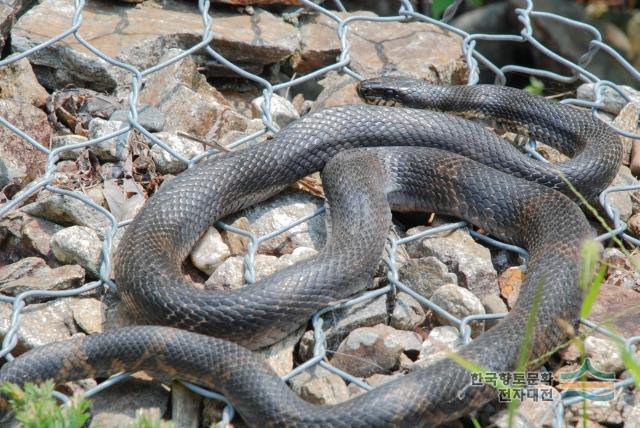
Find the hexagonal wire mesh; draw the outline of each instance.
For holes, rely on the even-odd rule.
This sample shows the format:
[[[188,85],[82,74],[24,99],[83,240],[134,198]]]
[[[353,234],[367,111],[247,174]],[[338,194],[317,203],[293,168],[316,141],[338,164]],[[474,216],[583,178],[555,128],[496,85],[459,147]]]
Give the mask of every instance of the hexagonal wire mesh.
[[[128,125],[111,134],[84,142],[53,149],[46,148],[2,117],[0,122],[48,157],[45,173],[0,207],[0,219],[42,189],[82,201],[106,217],[112,225],[104,237],[99,280],[66,291],[25,291],[13,297],[0,296],[0,301],[12,304],[11,326],[4,338],[0,352],[0,356],[12,361],[11,352],[18,343],[21,314],[31,298],[60,298],[78,295],[105,285],[115,290],[117,286],[108,276],[111,269],[110,250],[117,229],[127,225],[129,221],[120,222],[108,211],[80,193],[53,186],[55,166],[63,152],[89,147],[136,130],[189,167],[217,151],[212,149],[192,159],[188,159],[176,152],[140,125],[136,107],[143,78],[185,57],[203,49],[214,59],[241,77],[257,83],[262,89],[264,100],[261,107],[264,128],[229,145],[229,149],[254,140],[264,134],[278,130],[267,107],[274,92],[320,77],[334,69],[358,79],[363,78],[349,67],[350,47],[347,36],[351,24],[358,21],[388,22],[413,20],[430,23],[458,34],[463,38],[462,47],[469,71],[469,86],[479,81],[479,62],[496,74],[496,83],[505,84],[507,73],[517,72],[564,82],[582,81],[595,83],[596,102],[567,98],[561,102],[589,108],[596,116],[602,108],[603,90],[608,86],[628,102],[630,98],[623,88],[609,81],[602,80],[585,68],[599,50],[624,67],[639,82],[640,73],[612,48],[603,42],[600,32],[593,26],[550,13],[534,11],[533,0],[526,0],[526,7],[514,9],[522,28],[519,35],[469,34],[447,24],[464,0],[457,0],[447,8],[442,19],[438,21],[415,11],[410,0],[403,0],[396,16],[377,17],[367,16],[352,16],[344,20],[323,5],[323,1],[300,0],[306,8],[325,15],[337,23],[337,34],[341,47],[341,52],[335,63],[283,83],[273,84],[259,76],[246,71],[224,58],[211,44],[215,19],[209,12],[209,1],[199,0],[198,5],[202,18],[202,41],[172,59],[143,70],[109,57],[85,40],[80,33],[85,0],[75,0],[69,28],[57,36],[24,52],[1,61],[0,67],[15,62],[60,41],[70,35],[99,58],[131,74],[131,91],[128,99],[129,105]],[[330,365],[326,360],[327,353],[323,328],[323,315],[388,293],[405,292],[447,319],[460,330],[463,342],[470,342],[470,321],[501,318],[504,314],[476,315],[458,319],[416,292],[399,280],[395,262],[397,247],[433,234],[468,226],[465,221],[429,229],[422,233],[402,239],[388,238],[384,262],[388,268],[388,286],[360,294],[355,298],[321,310],[312,317],[315,340],[313,357],[282,377],[286,380],[315,365],[319,365],[348,381],[370,391],[371,386]],[[571,75],[562,75],[546,70],[513,65],[498,67],[475,49],[477,40],[506,41],[528,43],[544,55],[571,70]],[[534,16],[561,22],[568,30],[577,29],[590,33],[592,37],[587,51],[574,63],[550,50],[534,37],[531,20]],[[218,226],[228,231],[245,236],[250,242],[245,259],[245,280],[250,283],[255,282],[255,257],[261,243],[321,214],[322,210],[262,237],[219,221]],[[640,189],[640,185],[610,187],[601,194],[600,201],[614,226],[613,230],[598,237],[601,241],[616,236],[633,245],[639,245],[640,241],[625,232],[627,226],[616,209],[609,202],[609,194],[616,192],[627,192]],[[633,353],[640,337],[622,337],[587,320],[581,320],[585,326],[622,342]],[[577,397],[561,399],[555,407],[554,427],[563,427],[563,409],[584,399]],[[471,230],[472,236],[492,246],[515,252],[526,258],[526,250],[502,243]],[[86,392],[87,398],[127,378],[128,374],[118,374]],[[186,384],[192,391],[210,398],[225,401],[223,396],[191,384]],[[233,409],[228,402],[221,423],[227,424],[233,416]],[[633,384],[633,378],[615,382],[614,389],[624,388]],[[535,150],[535,140],[525,146],[531,155],[545,161]],[[347,11],[340,0],[332,0],[334,10]],[[636,140],[640,136],[618,129],[620,134]],[[66,402],[69,398],[56,392],[59,399]]]

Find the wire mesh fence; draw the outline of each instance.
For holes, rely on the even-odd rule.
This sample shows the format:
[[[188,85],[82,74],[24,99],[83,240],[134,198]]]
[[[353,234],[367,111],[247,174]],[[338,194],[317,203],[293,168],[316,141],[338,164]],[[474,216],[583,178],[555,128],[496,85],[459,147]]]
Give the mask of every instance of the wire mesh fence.
[[[605,43],[600,32],[593,26],[560,16],[535,10],[533,1],[527,0],[525,7],[515,9],[521,28],[520,35],[469,34],[448,24],[464,0],[457,0],[447,8],[441,20],[437,20],[416,11],[411,1],[402,0],[397,15],[381,17],[369,16],[352,16],[342,19],[335,11],[347,11],[341,1],[317,2],[301,0],[304,8],[324,15],[337,24],[336,38],[340,40],[340,54],[334,63],[283,83],[273,84],[261,76],[249,72],[223,57],[212,43],[215,20],[208,1],[199,0],[198,5],[202,18],[201,41],[174,58],[143,70],[117,60],[100,51],[82,36],[83,12],[87,3],[83,0],[75,0],[73,13],[69,18],[69,26],[67,30],[45,42],[23,52],[0,61],[0,67],[16,62],[71,36],[97,57],[122,70],[130,75],[130,93],[128,99],[128,122],[123,128],[104,136],[84,142],[51,149],[44,146],[2,117],[0,123],[48,157],[45,173],[0,207],[0,218],[11,212],[42,189],[79,200],[104,216],[111,224],[104,237],[99,279],[77,288],[63,291],[27,291],[12,297],[0,295],[0,300],[12,305],[11,326],[2,343],[0,356],[8,361],[14,358],[11,353],[19,341],[22,311],[35,299],[53,299],[78,295],[106,286],[116,291],[117,285],[109,277],[112,263],[110,257],[113,239],[119,228],[126,227],[128,221],[119,221],[108,211],[80,193],[54,186],[56,163],[64,152],[95,146],[112,138],[125,136],[135,130],[189,167],[218,151],[211,149],[189,160],[140,125],[136,107],[144,78],[194,53],[205,51],[213,59],[241,77],[254,82],[262,88],[263,102],[261,108],[263,129],[228,145],[231,150],[243,144],[255,142],[258,137],[278,130],[268,107],[275,92],[317,79],[332,71],[338,71],[359,80],[363,77],[350,67],[350,46],[348,35],[350,26],[359,21],[391,22],[417,21],[430,23],[462,36],[462,49],[467,65],[470,85],[478,83],[482,66],[495,74],[496,83],[505,84],[508,73],[518,73],[550,79],[565,83],[579,81],[595,83],[596,100],[592,102],[576,99],[565,99],[560,102],[590,108],[595,116],[603,109],[603,91],[609,87],[629,103],[630,97],[623,88],[610,81],[602,80],[586,68],[597,52],[608,54],[611,61],[620,64],[639,82],[640,73],[617,52]],[[311,317],[315,342],[313,357],[284,376],[285,381],[316,364],[367,390],[372,389],[368,384],[332,366],[328,361],[325,345],[324,316],[329,313],[386,294],[393,296],[399,291],[407,293],[458,327],[464,344],[471,340],[470,322],[500,318],[503,314],[477,315],[459,319],[413,290],[400,280],[396,267],[398,247],[447,230],[466,227],[467,223],[463,221],[431,229],[407,238],[388,238],[384,262],[387,267],[388,286],[360,294],[355,298],[322,310]],[[548,70],[512,65],[498,67],[475,48],[479,40],[527,43],[552,60],[566,67],[571,73],[563,75]],[[585,31],[591,35],[591,43],[575,63],[555,53],[535,38],[532,18],[543,18],[559,22],[569,31]],[[221,228],[248,238],[250,243],[245,258],[245,279],[249,284],[256,281],[255,258],[262,243],[314,217],[322,215],[324,210],[320,210],[270,234],[262,236],[219,222]],[[613,230],[597,238],[603,240],[616,236],[635,246],[640,240],[626,233],[627,225],[610,201],[610,195],[615,192],[629,192],[640,189],[640,185],[610,187],[601,194],[600,201],[613,226]],[[620,341],[634,355],[640,336],[624,337],[586,320],[581,320],[585,326]],[[563,427],[564,408],[583,400],[579,397],[561,399],[554,408],[554,427]],[[473,236],[489,245],[517,253],[526,258],[526,251],[497,241],[471,230]],[[128,374],[119,374],[87,391],[86,396],[90,397],[127,378]],[[206,397],[224,401],[224,397],[195,385],[186,384],[191,390]],[[228,423],[233,416],[233,408],[229,403],[223,413],[222,425]],[[632,378],[615,382],[616,390],[633,385]],[[530,141],[527,147],[531,155],[540,157],[535,150],[535,141]],[[635,139],[640,136],[617,128],[619,134]],[[67,401],[67,396],[57,393],[58,398]]]

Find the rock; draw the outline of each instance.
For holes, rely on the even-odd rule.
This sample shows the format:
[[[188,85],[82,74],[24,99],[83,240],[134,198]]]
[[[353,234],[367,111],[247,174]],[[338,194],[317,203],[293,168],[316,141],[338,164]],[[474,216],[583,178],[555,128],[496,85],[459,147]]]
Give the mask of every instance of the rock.
[[[230,256],[230,252],[229,248],[223,241],[219,231],[214,227],[210,227],[200,239],[191,251],[190,258],[195,267],[210,275],[214,272],[216,268]]]
[[[436,291],[431,299],[434,304],[439,306],[455,317],[462,319],[471,315],[476,315],[485,314],[484,307],[479,299],[473,293],[468,290],[453,284],[445,284]],[[472,336],[478,336],[484,329],[484,321],[475,321],[470,324],[472,331]],[[435,314],[439,321],[446,325],[451,322],[439,315]]]
[[[411,331],[425,322],[426,316],[424,310],[419,302],[408,294],[401,291],[396,297],[395,303],[390,322],[391,327],[401,330],[406,330]]]
[[[100,300],[93,298],[71,298],[69,301],[69,305],[71,309],[74,320],[80,329],[87,334],[94,334],[103,332],[103,326],[105,321],[104,306]]]
[[[268,347],[260,349],[254,352],[266,360],[266,361],[279,376],[283,376],[291,371],[294,366],[294,349],[304,332],[305,328],[302,327],[284,339]]]
[[[442,326],[438,327],[434,327],[430,332],[428,337],[422,344],[420,353],[418,359],[415,364],[418,367],[425,367],[446,356],[448,351],[454,351],[462,345],[462,340],[458,331],[455,327],[447,326]]]
[[[445,284],[450,283],[458,285],[457,275],[449,272],[446,265],[434,256],[406,260],[400,267],[398,271],[400,281],[407,285],[426,298],[430,299],[437,288]]]
[[[43,108],[47,100],[48,94],[46,90],[39,84],[30,64],[28,59],[24,58],[0,68],[0,98],[4,99],[9,98],[22,102],[27,103],[39,108]],[[10,56],[4,60],[10,59]]]
[[[130,137],[131,133],[125,133],[91,146],[91,149],[102,162],[110,162],[125,161],[128,157],[130,145]],[[117,121],[109,121],[98,118],[94,118],[89,124],[89,139],[95,139],[100,138],[126,127],[125,123]]]
[[[307,370],[292,378],[289,383],[293,390],[306,401],[314,404],[323,405],[330,405],[339,403],[350,399],[348,388],[344,380],[339,376],[317,365],[312,368]]]
[[[378,324],[387,322],[388,317],[387,308],[387,295],[382,295],[372,299],[342,309],[338,309],[328,312],[323,318],[323,328],[327,343],[326,346],[328,350],[335,350],[340,342],[353,330],[362,327],[370,327]],[[299,354],[302,360],[307,360],[312,356],[314,344],[313,331],[305,333],[301,341],[299,349]]]
[[[70,197],[46,191],[42,191],[38,196],[37,201],[23,207],[22,211],[35,217],[39,217],[61,225],[77,225],[91,228],[98,232],[102,232],[105,229],[111,226],[110,220],[101,213],[80,200]]]
[[[4,48],[8,40],[10,31],[16,19],[16,16],[24,12],[25,8],[31,6],[30,2],[22,0],[4,0],[0,5],[0,49]]]
[[[467,288],[478,296],[498,294],[497,273],[492,263],[489,249],[475,242],[466,230],[456,229],[456,230],[426,237],[420,240],[407,243],[406,248],[411,257],[415,258],[433,256],[445,263],[450,270],[456,274],[460,285]],[[407,236],[412,236],[426,230],[426,227],[420,226],[407,230]]]
[[[504,302],[499,296],[495,295],[488,295],[482,297],[481,301],[487,314],[496,314],[507,313],[508,311],[507,305]],[[499,319],[495,320],[489,320],[485,321],[485,326],[487,330],[492,327],[498,323]]]
[[[606,279],[603,285],[615,287],[619,287],[636,290],[640,290],[640,272],[638,271],[640,261],[636,255],[625,256],[621,251],[615,248],[606,248],[603,254],[603,259],[608,267]],[[633,233],[636,221],[634,217],[639,218],[634,215],[629,219],[628,224],[630,229]]]
[[[608,86],[603,86],[600,91],[602,95],[603,111],[610,113],[617,116],[626,105],[627,101],[616,91]],[[595,83],[584,83],[577,88],[577,98],[589,101],[596,101],[595,90]],[[629,86],[619,85],[625,92],[626,94],[636,106],[640,106],[640,92]]]
[[[46,165],[47,155],[37,149],[5,126],[0,126],[0,167],[0,189],[11,183],[16,184],[21,187],[43,174]],[[13,125],[27,134],[42,145],[48,148],[51,135],[51,130],[45,113],[32,105],[28,103],[12,99],[0,99],[0,116]]]
[[[48,257],[52,256],[50,245],[51,237],[63,227],[44,219],[29,217],[25,219],[22,229],[23,240],[33,249],[43,256]]]
[[[364,104],[364,101],[361,99],[356,90],[357,80],[349,75],[339,74],[336,72],[332,71],[326,74],[325,78],[317,82],[324,88],[318,96],[316,100],[311,107],[311,112],[327,108],[343,105],[352,104]]]
[[[72,135],[67,135],[53,136],[51,142],[51,147],[54,149],[80,143],[84,143],[88,141],[88,138],[84,137],[85,136],[70,134]],[[77,159],[80,154],[87,149],[83,148],[78,149],[71,149],[63,151],[59,154],[61,160],[73,160]]]
[[[351,332],[341,344],[331,360],[331,364],[335,367],[345,371],[354,376],[366,377],[376,373],[386,374],[398,366],[402,352],[417,357],[421,348],[422,341],[417,333],[396,330],[383,324],[372,327],[362,327]]]
[[[632,215],[633,208],[631,192],[613,192],[608,194],[608,200],[611,205],[618,210],[622,221],[626,221]],[[630,184],[636,185],[640,184],[637,179],[633,176],[628,168],[624,166],[621,166],[619,172],[611,183],[611,186],[631,185]]]
[[[640,314],[637,309],[640,305],[640,293],[627,289],[603,284],[600,288],[599,292],[591,312],[588,317],[589,320],[597,324],[606,323],[607,326],[622,337],[631,337],[640,335]],[[615,314],[614,318],[611,314]]]
[[[244,257],[235,256],[227,259],[219,265],[205,283],[205,288],[220,290],[241,288],[245,284],[244,269]],[[254,266],[256,274],[256,282],[274,273],[282,268],[277,257],[260,254],[256,254]]]
[[[138,123],[148,131],[154,133],[163,131],[165,119],[163,113],[155,107],[147,105],[140,106],[137,106],[138,115],[137,119]],[[109,117],[109,121],[113,121],[128,122],[129,110],[117,110]]]
[[[443,84],[458,84],[466,82],[467,70],[461,51],[461,37],[434,25],[421,22],[385,22],[383,26],[379,22],[355,21],[349,24],[347,38],[351,46],[350,54],[351,60],[349,66],[355,71],[366,77],[374,77],[389,71]],[[340,52],[340,41],[336,33],[337,23],[325,15],[319,14],[312,14],[302,18],[301,39],[301,49],[293,64],[294,71],[304,73],[335,62]],[[345,18],[355,15],[376,16],[369,12],[358,11],[353,13],[336,12],[338,16]],[[430,46],[428,50],[423,49],[426,44]]]
[[[137,412],[141,410],[154,412],[159,416],[163,415],[168,408],[169,392],[165,386],[155,382],[133,378],[126,380],[108,388],[92,398],[92,423],[103,428],[117,428],[130,425],[134,421]]]
[[[513,308],[518,297],[525,275],[523,271],[518,267],[510,267],[499,275],[498,282],[500,290],[500,294],[507,302],[509,308]]]
[[[165,119],[164,130],[171,133],[180,131],[197,138],[207,141],[217,142],[224,134],[232,130],[239,131],[246,131],[248,124],[248,119],[233,110],[228,102],[221,93],[207,83],[206,78],[198,72],[198,68],[192,57],[187,57],[162,69],[146,78],[144,89],[140,90],[139,103],[153,106],[163,114]],[[171,49],[160,60],[167,60],[182,53],[179,49]],[[189,147],[194,144],[191,140]]]
[[[586,419],[600,423],[606,426],[619,425],[623,425],[622,411],[627,401],[633,397],[633,395],[623,391],[615,394],[613,400],[605,401],[590,400],[586,406],[581,402],[570,406],[565,406],[565,417],[573,415],[574,418],[579,421]]]
[[[527,388],[523,391],[524,397],[532,397],[523,399],[517,408],[510,422],[509,410],[501,410],[490,418],[497,428],[525,428],[543,426],[551,426],[553,422],[555,407],[560,398],[560,392],[552,386],[542,385],[538,385],[531,388]]]
[[[73,326],[72,316],[67,299],[58,299],[49,302],[38,304],[30,304],[21,311],[20,327],[19,331],[18,342],[14,355],[19,354],[27,350],[35,348],[51,342],[68,339],[77,332]],[[0,301],[0,335],[4,338],[10,327],[10,322],[12,311],[11,305]]]
[[[399,373],[395,373],[391,375],[379,374],[375,374],[366,378],[365,382],[373,387],[378,387],[382,385],[392,381],[403,377],[403,374]]]
[[[283,267],[291,266],[301,261],[305,260],[318,254],[318,251],[312,248],[306,247],[298,247],[293,250],[291,254],[285,254],[279,258],[279,264]]]
[[[4,266],[0,267],[0,288],[1,288],[12,282],[20,279],[24,277],[32,276],[42,271],[48,271],[49,268],[44,260],[38,257],[28,257],[22,259],[17,262]]]
[[[111,2],[90,2],[83,9],[83,37],[103,53],[142,70],[158,64],[165,53],[172,48],[188,49],[202,40],[202,18],[196,3],[168,0],[159,7],[152,2],[145,2],[135,7]],[[216,12],[216,22],[212,46],[225,57],[233,62],[255,64],[262,66],[279,62],[292,55],[299,47],[297,29],[280,18],[259,9],[253,16]],[[72,37],[67,37],[63,43],[57,43],[32,54],[29,58],[40,81],[48,88],[60,88],[68,85],[77,87],[90,88],[102,92],[111,92],[119,86],[130,86],[131,74],[109,64],[90,53]],[[11,33],[12,52],[22,52],[67,30],[73,13],[73,0],[44,0],[19,18]],[[121,25],[122,16],[127,16],[127,28],[135,31],[112,31]]]
[[[620,347],[614,342],[608,339],[603,339],[592,336],[588,336],[585,341],[585,349],[590,361],[596,369],[605,372],[621,373],[626,368],[621,355]]]
[[[52,269],[48,268],[39,270],[31,275],[27,275],[0,285],[0,289],[3,294],[14,296],[26,291],[32,290],[53,291],[65,290],[81,286],[84,281],[85,276],[85,272],[82,267],[75,265],[67,265]]]
[[[89,276],[93,278],[98,278],[100,266],[102,259],[102,243],[96,232],[87,227],[79,226],[73,226],[64,229],[53,235],[51,242],[52,251],[57,260],[65,264],[78,264],[84,268]]]
[[[592,33],[585,31],[574,32],[567,30],[567,23],[536,15],[531,17],[533,32],[540,43],[561,57],[574,63],[579,63],[581,57],[588,49],[593,38]],[[601,79],[623,84],[633,85],[637,83],[618,61],[613,61],[605,55],[595,55],[586,69]],[[583,6],[572,2],[560,2],[552,0],[537,0],[535,6],[536,12],[547,12],[584,23],[594,25],[593,21],[587,15]],[[529,51],[533,58],[535,67],[559,73],[565,76],[570,74],[564,65],[532,46]],[[510,9],[526,7],[526,0],[509,0]]]
[[[629,166],[633,176],[638,176],[640,173],[640,154],[638,148],[638,144],[635,139],[620,135],[623,145],[623,164]],[[614,126],[624,131],[632,133],[636,133],[637,129],[637,123],[638,111],[640,107],[632,102],[630,102],[623,108],[613,122]]]
[[[168,133],[164,132],[155,134],[155,135],[177,153],[189,159],[191,159],[204,152],[203,144],[173,133]],[[177,174],[185,170],[187,166],[183,161],[175,157],[169,152],[165,150],[159,145],[155,144],[150,150],[150,154],[157,167],[158,171],[163,174]]]
[[[265,202],[242,211],[224,220],[235,227],[241,227],[259,236],[263,236],[287,226],[303,217],[311,214],[323,206],[322,200],[305,192],[294,190],[287,190]],[[324,245],[326,238],[323,216],[317,216],[312,219],[299,225],[264,242],[258,248],[258,253],[272,255],[281,255],[291,253],[294,248],[301,246],[320,250]]]
[[[287,99],[276,94],[272,94],[270,102],[270,111],[272,120],[279,128],[283,128],[288,124],[296,120],[300,117],[293,105]],[[263,96],[253,99],[251,103],[253,117],[257,119],[261,118],[264,100]]]

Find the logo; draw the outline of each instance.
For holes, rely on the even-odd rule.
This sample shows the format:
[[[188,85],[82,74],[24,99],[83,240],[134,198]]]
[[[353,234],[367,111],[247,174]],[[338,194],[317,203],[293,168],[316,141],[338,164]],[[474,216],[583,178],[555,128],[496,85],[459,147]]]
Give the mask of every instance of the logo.
[[[614,391],[613,387],[615,379],[615,373],[602,372],[594,368],[591,364],[589,359],[585,359],[580,367],[576,371],[560,373],[559,380],[557,388],[561,390],[561,398],[582,397],[588,400],[597,401],[611,401],[614,397]]]

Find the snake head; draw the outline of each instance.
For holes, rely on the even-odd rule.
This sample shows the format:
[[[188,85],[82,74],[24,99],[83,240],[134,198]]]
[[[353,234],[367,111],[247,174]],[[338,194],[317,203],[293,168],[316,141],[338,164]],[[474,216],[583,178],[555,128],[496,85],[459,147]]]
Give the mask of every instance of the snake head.
[[[369,79],[359,82],[357,86],[357,91],[360,97],[369,104],[412,107],[416,105],[418,102],[416,89],[426,84],[426,82],[419,80],[406,77],[392,76]]]

